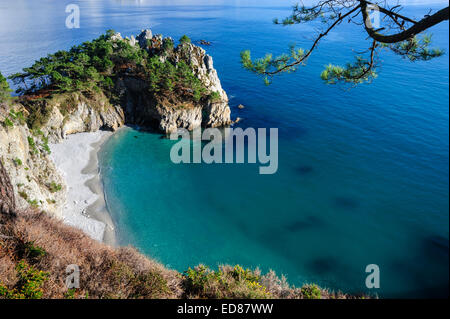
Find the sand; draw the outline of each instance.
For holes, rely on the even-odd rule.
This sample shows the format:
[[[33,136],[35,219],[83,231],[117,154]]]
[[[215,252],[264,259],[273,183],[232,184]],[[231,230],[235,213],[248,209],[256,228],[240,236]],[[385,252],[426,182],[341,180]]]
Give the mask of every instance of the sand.
[[[114,225],[106,208],[102,183],[101,184],[98,159],[97,154],[101,146],[112,134],[111,132],[99,131],[98,132],[80,133],[68,136],[62,143],[49,145],[52,151],[51,156],[57,168],[65,180],[67,186],[66,201],[63,210],[63,221],[67,224],[82,230],[92,238],[106,243],[110,245],[115,245]]]

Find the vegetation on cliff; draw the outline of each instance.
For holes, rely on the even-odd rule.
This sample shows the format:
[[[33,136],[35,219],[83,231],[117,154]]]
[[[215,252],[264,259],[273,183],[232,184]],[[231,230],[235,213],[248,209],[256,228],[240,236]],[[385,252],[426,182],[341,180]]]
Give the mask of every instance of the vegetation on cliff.
[[[49,118],[52,108],[48,103],[53,99],[65,99],[64,103],[58,103],[62,114],[70,112],[70,101],[74,94],[85,96],[88,100],[105,99],[114,104],[120,104],[121,92],[116,86],[118,80],[124,77],[138,79],[146,85],[149,96],[158,95],[169,99],[197,103],[203,100],[214,100],[218,92],[211,92],[194,73],[189,61],[181,59],[176,55],[174,51],[182,52],[190,41],[188,37],[183,37],[178,47],[174,48],[173,40],[159,38],[147,39],[145,47],[128,39],[117,38],[114,31],[110,30],[98,38],[73,47],[67,51],[59,51],[38,60],[30,67],[24,68],[23,72],[14,74],[9,77],[18,88],[16,93],[21,95],[21,102],[27,110],[29,127],[38,128],[43,126]]]
[[[10,94],[12,90],[11,90],[7,81],[5,77],[0,73],[0,102],[4,101],[10,98]]]

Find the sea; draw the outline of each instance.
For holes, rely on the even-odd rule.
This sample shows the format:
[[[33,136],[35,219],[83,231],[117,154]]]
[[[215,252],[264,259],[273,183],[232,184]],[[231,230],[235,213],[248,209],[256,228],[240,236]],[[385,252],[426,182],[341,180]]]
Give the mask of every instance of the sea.
[[[271,175],[260,175],[259,164],[175,164],[170,157],[171,149],[177,142],[160,133],[129,127],[122,129],[105,143],[100,152],[100,168],[108,209],[114,221],[119,245],[131,245],[170,268],[182,272],[201,263],[215,269],[224,264],[237,264],[264,272],[273,270],[294,286],[314,283],[331,290],[389,298],[413,298],[448,297],[449,265],[449,24],[445,22],[428,30],[433,36],[433,45],[447,51],[444,56],[428,61],[411,62],[387,50],[380,51],[378,76],[372,83],[355,86],[327,85],[320,78],[321,72],[329,63],[343,65],[371,46],[362,26],[344,22],[322,40],[306,64],[295,72],[274,77],[271,86],[266,86],[260,77],[243,69],[240,63],[240,52],[249,49],[254,57],[287,52],[291,43],[308,50],[323,25],[319,22],[285,27],[273,24],[272,19],[289,16],[294,0],[238,1],[64,0],[60,1],[0,0],[0,71],[6,76],[19,71],[41,57],[97,37],[111,28],[125,36],[135,35],[148,28],[154,33],[178,39],[186,33],[194,43],[203,39],[212,43],[204,48],[212,57],[223,87],[229,96],[232,119],[242,119],[234,128],[278,128],[278,171]],[[417,18],[445,6],[449,2],[411,1],[403,9],[403,14]],[[80,28],[66,28],[66,6],[76,4],[80,10]],[[380,277],[380,287],[369,289],[366,284],[368,265],[377,265]]]

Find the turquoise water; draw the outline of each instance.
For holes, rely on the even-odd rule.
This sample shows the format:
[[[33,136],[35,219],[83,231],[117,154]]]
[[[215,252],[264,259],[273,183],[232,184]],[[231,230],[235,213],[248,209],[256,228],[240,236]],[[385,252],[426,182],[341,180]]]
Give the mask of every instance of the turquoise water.
[[[125,35],[135,34],[142,28],[150,26],[154,32],[177,38],[186,33],[194,40],[207,39],[214,44],[206,49],[212,55],[224,88],[231,98],[232,116],[244,118],[239,127],[279,127],[279,169],[276,175],[258,175],[258,165],[208,165],[204,164],[174,165],[168,156],[173,142],[158,134],[142,132],[127,128],[115,135],[104,147],[101,154],[101,167],[108,204],[122,244],[133,244],[145,253],[180,271],[200,263],[216,266],[222,263],[239,264],[264,270],[273,269],[297,286],[308,281],[352,293],[365,292],[365,267],[369,264],[380,265],[382,287],[376,292],[383,297],[415,297],[448,296],[449,191],[449,78],[448,55],[429,62],[410,63],[388,52],[382,55],[383,63],[379,78],[372,84],[349,90],[322,84],[319,76],[324,64],[345,62],[353,57],[351,49],[361,50],[369,46],[357,26],[343,25],[320,45],[320,49],[298,73],[276,78],[272,86],[266,88],[259,79],[241,69],[239,62],[240,51],[251,47],[255,56],[270,52],[282,52],[291,41],[307,47],[315,31],[311,26],[279,27],[271,23],[272,18],[288,15],[291,1],[265,1],[263,6],[256,1],[222,3],[189,5],[153,6],[154,1],[79,1],[82,12],[81,30],[63,29],[65,1],[43,1],[38,5],[28,1],[18,1],[10,7],[0,0],[0,70],[7,75],[16,72],[40,56],[97,36],[106,29],[113,28]],[[435,44],[448,50],[448,22],[434,28]],[[418,16],[425,11],[423,7],[413,6],[404,10]],[[33,15],[44,15],[39,19],[25,19]],[[242,103],[247,107],[242,111],[235,106]]]

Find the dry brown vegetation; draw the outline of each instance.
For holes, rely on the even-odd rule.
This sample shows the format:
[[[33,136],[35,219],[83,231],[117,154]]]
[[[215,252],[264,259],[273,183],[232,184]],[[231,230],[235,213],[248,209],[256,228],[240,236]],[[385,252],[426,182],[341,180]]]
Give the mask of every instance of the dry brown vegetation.
[[[181,277],[179,273],[166,269],[161,265],[145,257],[132,248],[122,248],[114,249],[89,238],[81,232],[41,213],[30,211],[18,214],[16,218],[9,219],[3,224],[0,241],[0,283],[11,289],[18,283],[16,265],[23,260],[29,265],[48,274],[48,278],[42,285],[43,298],[65,298],[69,294],[65,284],[66,266],[73,264],[79,265],[80,270],[80,288],[75,291],[74,298],[175,298],[181,296]]]

